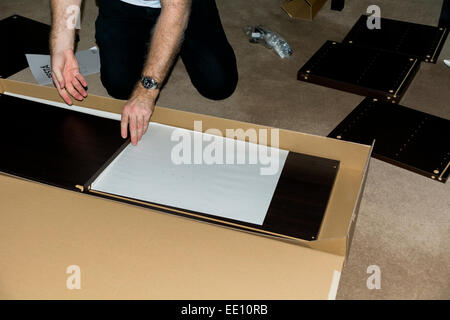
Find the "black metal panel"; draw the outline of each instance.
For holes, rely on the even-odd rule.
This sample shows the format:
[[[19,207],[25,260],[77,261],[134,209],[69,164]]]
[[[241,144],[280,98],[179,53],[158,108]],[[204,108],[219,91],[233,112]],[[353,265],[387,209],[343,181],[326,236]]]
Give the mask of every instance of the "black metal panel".
[[[120,135],[120,122],[26,100],[6,95],[0,95],[0,109],[3,121],[0,127],[0,135],[2,139],[2,150],[0,158],[0,171],[5,173],[40,182],[73,190],[77,190],[76,185],[86,187],[87,183],[123,148],[128,144],[128,140],[122,139]]]
[[[374,157],[407,169],[439,181],[445,183],[450,171],[450,120],[441,118],[402,106],[373,100],[367,98],[353,111],[330,133],[329,137],[365,144],[371,144],[375,139],[375,145],[373,153]]]
[[[309,82],[365,96],[373,97],[396,103],[400,100],[418,70],[420,63],[416,58],[401,54],[357,46],[350,44],[343,44],[331,41],[327,41],[305,65],[298,71],[298,80]]]
[[[381,29],[369,29],[367,26],[367,16],[362,15],[345,38],[343,43],[349,43],[362,46],[396,52],[412,56],[426,62],[436,63],[449,32],[448,28],[431,26],[383,18],[380,19]]]

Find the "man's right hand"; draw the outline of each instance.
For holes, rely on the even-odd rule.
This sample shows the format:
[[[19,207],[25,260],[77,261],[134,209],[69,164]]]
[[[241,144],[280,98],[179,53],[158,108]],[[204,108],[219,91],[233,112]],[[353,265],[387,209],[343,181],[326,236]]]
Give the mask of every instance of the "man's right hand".
[[[86,89],[88,84],[79,71],[79,67],[78,62],[72,50],[65,50],[65,51],[51,54],[52,74],[53,81],[60,95],[68,105],[72,105],[72,100],[70,96],[81,102],[87,95]]]

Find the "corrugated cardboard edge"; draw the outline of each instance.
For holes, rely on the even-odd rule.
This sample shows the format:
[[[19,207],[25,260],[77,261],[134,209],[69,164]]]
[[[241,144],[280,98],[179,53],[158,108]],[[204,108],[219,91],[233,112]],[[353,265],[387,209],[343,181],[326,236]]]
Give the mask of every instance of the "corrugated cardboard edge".
[[[332,283],[331,284],[328,296],[328,300],[335,300],[337,295],[338,288],[340,280],[341,272],[337,270],[336,269],[333,273]]]
[[[303,19],[312,21],[317,14],[323,6],[327,0],[286,0],[280,7],[287,13],[290,18]]]
[[[322,157],[346,160],[341,164],[336,183],[349,189],[341,190],[338,196],[333,192],[330,198],[329,207],[333,197],[335,203],[340,202],[339,198],[342,194],[346,195],[346,201],[332,208],[333,215],[328,208],[324,219],[333,216],[330,220],[327,228],[322,228],[317,241],[294,241],[299,245],[345,257],[348,250],[346,250],[349,226],[348,224],[351,219],[349,207],[360,201],[362,184],[358,185],[361,178],[366,174],[363,170],[363,163],[367,166],[367,162],[370,157],[369,146],[322,137],[283,129],[279,129],[280,137],[280,148]],[[217,128],[224,132],[224,129],[240,128],[246,130],[250,128],[270,130],[274,128],[249,123],[198,114],[166,108],[157,107],[151,121],[158,122],[192,130],[194,120],[203,120],[203,130],[210,128]],[[55,89],[22,82],[0,79],[0,85],[3,92],[7,91],[58,102],[62,101]],[[86,100],[76,104],[83,107],[121,114],[124,101],[109,98],[90,95]],[[326,144],[326,148],[316,146]],[[350,189],[350,196],[347,195]]]
[[[335,297],[339,278],[335,274],[343,269],[344,257],[229,230],[216,226],[208,226],[172,215],[150,214],[144,209],[50,186],[16,179],[0,175],[0,254],[2,287],[0,299],[326,299]],[[75,264],[81,268],[81,290],[70,290],[66,289],[67,265]]]
[[[363,193],[367,179],[368,173],[371,157],[375,144],[375,139],[373,142],[365,165],[363,178],[362,179],[359,193],[357,203],[356,203],[352,214],[352,218],[349,227],[346,238],[346,246],[345,263],[346,263],[350,253],[350,250],[355,230],[358,214],[359,216],[359,211]]]

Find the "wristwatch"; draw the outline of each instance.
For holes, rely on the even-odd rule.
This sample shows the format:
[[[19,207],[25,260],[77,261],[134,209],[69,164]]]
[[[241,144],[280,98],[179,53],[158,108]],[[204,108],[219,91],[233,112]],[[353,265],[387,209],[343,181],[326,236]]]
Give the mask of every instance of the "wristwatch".
[[[155,90],[160,88],[160,84],[153,78],[149,76],[142,76],[141,81],[142,86],[147,89]]]

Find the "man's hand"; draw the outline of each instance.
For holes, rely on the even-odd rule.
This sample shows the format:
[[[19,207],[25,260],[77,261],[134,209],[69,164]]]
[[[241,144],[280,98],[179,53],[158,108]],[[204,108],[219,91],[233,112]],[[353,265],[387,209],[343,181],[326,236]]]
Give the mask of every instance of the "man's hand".
[[[52,75],[53,81],[60,95],[68,105],[72,105],[72,100],[69,95],[69,94],[77,100],[82,101],[87,95],[85,88],[88,86],[86,81],[79,71],[78,62],[72,50],[68,49],[61,52],[52,54],[51,58],[52,70]]]
[[[147,130],[149,121],[155,107],[155,102],[159,92],[158,90],[151,90],[143,88],[138,84],[131,97],[124,106],[121,121],[121,134],[123,138],[127,138],[127,131],[129,126],[131,138],[131,142],[135,147]]]
[[[162,6],[160,15],[154,31],[147,59],[141,74],[146,75],[150,75],[156,79],[162,84],[181,46],[183,35],[187,26],[191,5],[191,0],[165,0],[160,2]],[[155,102],[159,94],[159,90],[146,89],[139,83],[138,83],[131,97],[125,105],[122,113],[121,132],[123,138],[127,138],[127,130],[129,125],[132,145],[136,145],[145,133],[148,127],[148,123],[155,107]]]

